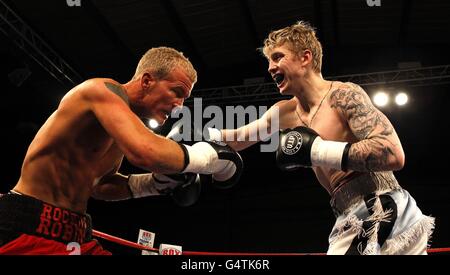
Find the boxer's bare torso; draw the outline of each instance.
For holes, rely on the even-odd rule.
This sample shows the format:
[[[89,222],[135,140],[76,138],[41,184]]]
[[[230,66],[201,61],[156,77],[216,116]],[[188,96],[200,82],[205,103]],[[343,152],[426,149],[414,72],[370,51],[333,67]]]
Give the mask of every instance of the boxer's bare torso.
[[[298,100],[295,96],[290,100],[283,101],[278,104],[280,115],[280,129],[294,128],[300,126],[309,127],[313,129],[325,140],[329,140],[347,142],[357,142],[358,140],[354,135],[349,127],[347,122],[337,109],[331,107],[330,96],[334,90],[339,88],[343,83],[339,82],[334,82],[329,92],[325,96],[321,105],[319,105],[312,109],[307,114],[301,111]],[[351,172],[345,172],[323,167],[312,167],[320,184],[331,194],[335,188],[339,185],[341,180],[348,177]]]
[[[273,118],[278,109],[279,125],[280,129],[294,128],[300,126],[310,127],[314,130],[325,140],[355,143],[374,135],[391,143],[396,150],[401,150],[400,142],[392,126],[385,116],[373,107],[364,91],[358,86],[352,83],[344,83],[336,81],[329,84],[329,91],[323,91],[322,100],[307,112],[303,111],[298,97],[276,103],[260,120],[267,121],[268,131],[272,132],[278,129],[272,129],[270,116]],[[370,147],[385,147],[378,141],[372,141],[353,147],[353,164],[360,172],[350,170],[346,172],[325,167],[313,167],[316,176],[321,185],[332,195],[342,186],[351,181],[357,184],[359,180],[363,185],[374,178],[386,178],[390,180],[395,180],[392,172],[372,172],[376,171],[387,171],[392,169],[386,169],[390,159],[396,155],[390,152],[385,152],[380,148],[381,154],[370,156],[373,160],[367,159],[366,155]],[[258,121],[234,130],[226,129],[224,135],[237,136],[244,135],[248,138],[250,132],[257,128]],[[236,142],[227,140],[228,144],[237,150],[241,150],[256,143],[256,141],[246,141]],[[353,117],[350,123],[347,113],[351,113]],[[383,173],[373,177],[368,173]],[[352,123],[353,129],[349,127]]]
[[[14,190],[60,207],[82,213],[86,211],[87,203],[92,191],[93,183],[103,176],[116,170],[119,166],[124,155],[105,130],[89,107],[86,96],[89,91],[104,82],[100,79],[96,79],[97,83],[87,88],[82,85],[73,88],[63,99],[58,108],[47,120],[35,137],[28,149],[23,164],[20,178]]]

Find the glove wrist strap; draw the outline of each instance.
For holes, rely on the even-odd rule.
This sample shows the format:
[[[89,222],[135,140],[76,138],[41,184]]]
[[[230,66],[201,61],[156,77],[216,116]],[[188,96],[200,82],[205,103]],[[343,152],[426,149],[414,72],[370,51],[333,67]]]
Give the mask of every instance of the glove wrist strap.
[[[350,144],[346,142],[326,141],[319,137],[317,137],[314,141],[311,148],[311,160],[312,166],[317,167],[326,167],[338,170],[343,170],[347,168],[342,165],[346,166],[348,155],[348,149]]]
[[[184,154],[184,162],[182,171],[184,171],[186,169],[190,162],[189,152],[188,151],[186,145],[179,143],[178,143]]]

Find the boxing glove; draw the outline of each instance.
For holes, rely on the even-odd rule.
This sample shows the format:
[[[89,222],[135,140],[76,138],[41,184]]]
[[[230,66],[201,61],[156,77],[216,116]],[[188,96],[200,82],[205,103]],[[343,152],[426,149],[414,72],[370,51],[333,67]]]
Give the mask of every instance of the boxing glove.
[[[313,129],[301,126],[293,129],[287,129],[280,132],[279,142],[280,142],[276,155],[276,161],[278,166],[283,170],[294,170],[300,167],[327,167],[339,170],[346,170],[346,166],[348,158],[348,154],[351,144],[346,142],[326,141],[321,138]]]

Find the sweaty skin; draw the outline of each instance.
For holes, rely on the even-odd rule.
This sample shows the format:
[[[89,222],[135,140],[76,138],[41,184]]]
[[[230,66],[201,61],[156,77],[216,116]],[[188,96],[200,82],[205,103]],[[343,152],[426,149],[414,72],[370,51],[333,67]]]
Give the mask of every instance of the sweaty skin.
[[[85,211],[87,201],[91,194],[94,181],[111,172],[115,167],[119,167],[123,156],[117,145],[104,129],[90,109],[88,103],[84,97],[90,91],[82,85],[74,88],[64,97],[58,108],[47,120],[39,131],[29,147],[24,160],[20,178],[14,190],[35,197],[52,204],[73,210],[81,213]],[[104,81],[112,82],[109,80],[96,80],[94,86],[103,85]]]
[[[38,132],[28,149],[22,167],[21,176],[13,190],[57,206],[81,213],[86,211],[88,199],[92,194],[97,183],[107,180],[112,183],[125,183],[121,185],[111,185],[115,197],[130,197],[129,191],[126,187],[127,177],[116,173],[124,156],[134,165],[150,171],[164,173],[173,173],[181,171],[184,163],[184,155],[179,145],[168,139],[153,134],[138,117],[155,117],[161,125],[167,118],[167,114],[175,107],[181,106],[192,90],[193,84],[180,70],[175,70],[167,80],[149,80],[148,93],[136,92],[132,94],[135,105],[129,106],[130,90],[140,91],[140,83],[135,82],[122,85],[111,79],[91,79],[75,87],[65,95],[57,109],[47,120]]]

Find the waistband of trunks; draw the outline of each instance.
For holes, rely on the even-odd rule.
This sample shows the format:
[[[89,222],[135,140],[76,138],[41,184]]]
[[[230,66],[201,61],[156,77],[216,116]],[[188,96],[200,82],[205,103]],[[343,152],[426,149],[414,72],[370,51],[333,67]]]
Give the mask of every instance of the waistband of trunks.
[[[59,207],[47,203],[32,197],[25,195],[11,192],[0,196],[0,233],[5,234],[12,234],[23,233],[43,237],[47,239],[55,240],[63,243],[76,242],[81,244],[92,240],[92,225],[90,216],[87,214],[81,214]]]
[[[343,213],[350,207],[359,201],[366,195],[380,191],[387,191],[401,188],[392,172],[371,172],[369,173],[362,173],[339,188],[332,196],[330,204],[336,216],[337,216]]]

